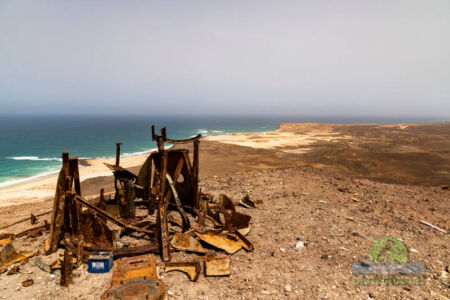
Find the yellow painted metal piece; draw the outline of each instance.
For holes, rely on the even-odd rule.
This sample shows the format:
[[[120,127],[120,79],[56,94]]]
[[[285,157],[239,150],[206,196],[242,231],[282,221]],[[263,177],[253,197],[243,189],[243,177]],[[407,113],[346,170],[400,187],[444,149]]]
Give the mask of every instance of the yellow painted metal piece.
[[[175,271],[179,271],[183,272],[188,275],[189,279],[192,281],[197,281],[199,276],[201,267],[199,262],[197,261],[193,261],[195,262],[169,262],[165,263],[165,272]]]
[[[205,258],[205,276],[229,276],[231,273],[230,265],[231,261],[229,257],[218,257],[210,255],[206,255]]]
[[[217,248],[221,249],[225,251],[229,254],[233,254],[238,251],[242,248],[243,244],[239,239],[235,240],[230,239],[230,238],[225,235],[215,233],[211,232],[201,233],[196,232],[195,235],[203,241]]]
[[[200,253],[204,254],[206,251],[204,247],[202,246],[200,242],[193,237],[187,234],[177,233],[176,233],[171,241],[171,244],[175,249],[184,251]]]

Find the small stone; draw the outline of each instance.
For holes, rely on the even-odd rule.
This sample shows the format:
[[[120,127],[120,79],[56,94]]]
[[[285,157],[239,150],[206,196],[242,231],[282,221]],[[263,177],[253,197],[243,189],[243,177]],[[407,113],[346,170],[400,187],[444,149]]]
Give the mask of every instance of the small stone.
[[[322,204],[326,204],[327,202],[323,200],[319,200],[321,201],[317,201]]]
[[[418,253],[418,251],[416,249],[412,248],[410,248],[410,252],[414,253]]]
[[[173,291],[169,290],[168,289],[167,294],[170,296],[174,296],[175,294]]]
[[[295,249],[296,247],[297,251],[302,249],[304,247],[304,243],[303,241],[298,241],[295,245]]]
[[[265,295],[270,295],[270,292],[266,290],[263,290],[261,293]]]
[[[335,289],[337,287],[334,285],[333,284],[332,289]]]
[[[287,250],[284,248],[280,248],[280,252],[285,252]]]
[[[290,284],[286,284],[284,288],[285,292],[289,292],[288,293],[292,291],[292,288]]]

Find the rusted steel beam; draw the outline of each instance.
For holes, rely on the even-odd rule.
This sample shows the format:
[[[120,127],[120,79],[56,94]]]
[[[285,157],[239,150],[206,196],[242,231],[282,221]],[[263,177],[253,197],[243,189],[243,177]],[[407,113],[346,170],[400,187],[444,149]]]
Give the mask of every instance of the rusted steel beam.
[[[160,153],[160,186],[158,208],[158,218],[160,243],[161,247],[162,260],[166,262],[166,261],[170,261],[171,257],[170,255],[169,244],[168,221],[167,216],[167,207],[165,199],[166,179],[167,168],[168,154],[166,150],[162,150],[158,153]]]
[[[196,140],[193,144],[194,153],[193,154],[193,165],[192,170],[194,193],[194,199],[193,204],[195,208],[199,208],[199,193],[198,188],[199,178],[198,180],[199,174],[199,145],[200,141]]]
[[[122,248],[114,249],[113,252],[114,259],[117,259],[122,257],[135,256],[149,253],[153,253],[157,254],[160,252],[159,249],[159,245],[157,244],[155,245],[148,245],[140,246],[129,248]]]
[[[49,229],[49,225],[47,222],[46,224],[33,227],[22,231],[16,234],[15,233],[15,237],[21,237],[26,235],[30,233],[42,231],[47,230]]]
[[[64,199],[64,232],[68,233],[72,233],[71,222],[72,201],[73,199],[72,192],[66,191]]]
[[[74,189],[77,194],[81,195],[81,190],[80,179],[79,170],[78,157],[73,157],[69,159],[71,166],[71,167],[73,173]]]
[[[115,165],[118,166],[120,165],[120,147],[122,143],[121,142],[117,142],[116,145],[116,158]]]
[[[69,177],[69,156],[68,152],[62,152],[62,168],[59,174],[57,184],[53,205],[52,215],[50,222],[50,232],[49,236],[45,242],[45,252],[47,255],[52,253],[56,251],[61,235],[61,228],[64,223],[64,201],[65,193],[69,190],[70,182],[68,179]]]
[[[84,258],[84,240],[82,239],[81,238],[78,242],[76,250],[76,267],[80,267],[83,262]]]

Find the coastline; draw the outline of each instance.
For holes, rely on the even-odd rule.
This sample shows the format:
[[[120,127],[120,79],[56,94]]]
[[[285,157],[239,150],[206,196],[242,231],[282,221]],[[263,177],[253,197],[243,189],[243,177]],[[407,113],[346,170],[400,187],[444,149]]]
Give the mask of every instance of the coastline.
[[[216,134],[203,137],[201,147],[201,176],[222,174],[227,170],[235,171],[248,169],[291,166],[305,164],[320,168],[325,167],[362,178],[391,183],[430,185],[448,184],[450,176],[450,159],[444,150],[450,148],[450,122],[402,124],[338,124],[316,123],[280,123],[277,130],[242,133],[213,132]],[[53,198],[58,174],[55,173],[0,188],[0,207],[44,201]],[[103,176],[112,176],[112,172],[102,163],[106,162],[114,165],[115,157],[83,160],[88,166],[80,166],[80,177],[82,182],[87,181],[86,186],[90,188],[85,196],[91,196],[98,193],[98,188],[111,181]],[[121,166],[138,170],[153,149],[143,154],[131,155],[126,154],[121,156]],[[413,136],[416,142],[409,142]],[[222,164],[227,161],[226,169]]]
[[[12,205],[16,205],[38,201],[44,201],[54,196],[58,172],[60,171],[55,172],[55,173],[36,178],[32,178],[26,181],[2,187],[0,187],[0,207]],[[82,181],[88,179],[104,176],[109,176],[113,174],[103,163],[115,164],[115,158],[111,157],[109,158],[98,158],[84,160],[89,165],[80,165],[80,177]],[[121,166],[127,168],[137,166],[142,164],[148,156],[148,153],[136,155],[127,155],[121,156]]]

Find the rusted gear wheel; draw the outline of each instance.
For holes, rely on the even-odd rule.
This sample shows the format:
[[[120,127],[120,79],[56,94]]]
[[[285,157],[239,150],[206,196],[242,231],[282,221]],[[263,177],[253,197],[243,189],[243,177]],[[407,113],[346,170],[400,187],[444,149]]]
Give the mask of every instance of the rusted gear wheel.
[[[147,279],[141,278],[136,278],[127,281],[121,284],[115,286],[111,288],[102,295],[102,300],[161,300],[165,299],[165,286],[164,282],[158,279],[152,278]]]

